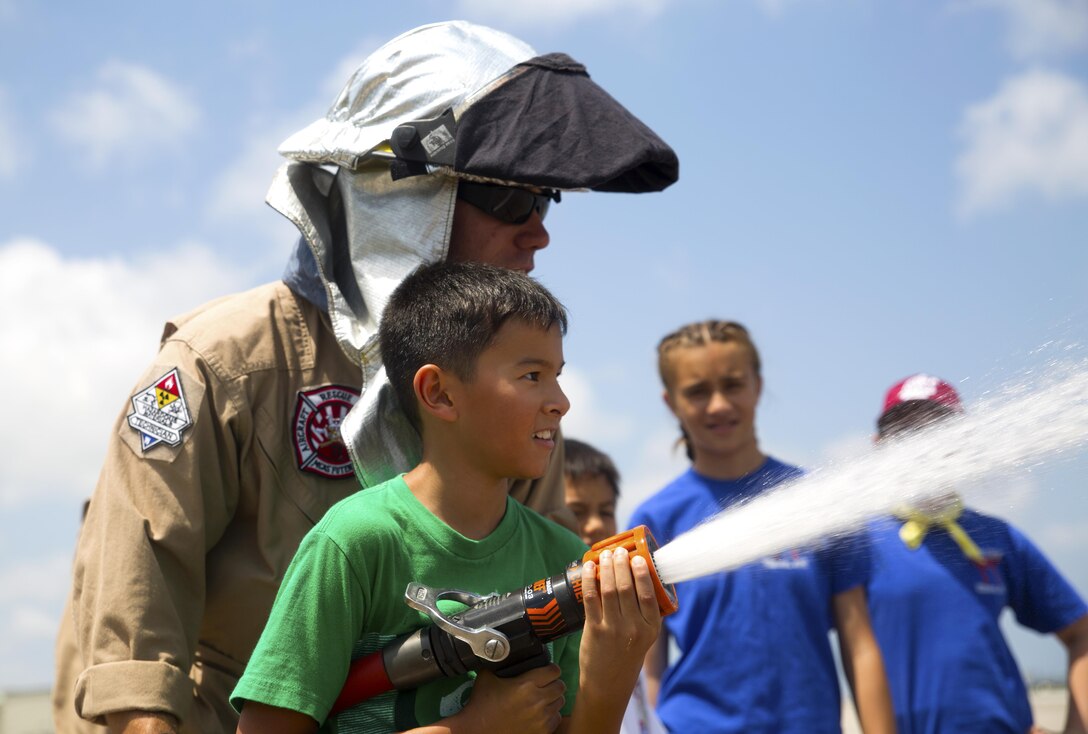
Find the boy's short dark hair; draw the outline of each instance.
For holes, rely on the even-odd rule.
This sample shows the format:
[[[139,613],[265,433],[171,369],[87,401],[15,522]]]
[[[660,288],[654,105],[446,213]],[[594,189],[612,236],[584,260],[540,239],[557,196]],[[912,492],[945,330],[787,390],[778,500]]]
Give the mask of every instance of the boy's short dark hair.
[[[394,290],[384,311],[379,328],[379,345],[387,375],[402,408],[416,427],[420,429],[420,417],[413,385],[414,376],[422,365],[434,364],[466,381],[473,379],[478,358],[492,343],[500,328],[512,318],[546,331],[557,324],[564,335],[568,326],[565,308],[543,285],[522,273],[485,264],[441,262],[418,267]]]
[[[616,496],[620,494],[620,476],[613,462],[607,454],[584,442],[574,439],[564,438],[564,474],[567,479],[574,482],[596,476],[601,476],[610,484]]]

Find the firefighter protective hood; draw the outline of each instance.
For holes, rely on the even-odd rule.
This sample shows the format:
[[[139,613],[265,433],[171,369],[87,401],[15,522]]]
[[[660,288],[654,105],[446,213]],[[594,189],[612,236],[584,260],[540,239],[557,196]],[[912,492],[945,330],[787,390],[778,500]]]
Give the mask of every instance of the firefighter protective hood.
[[[447,254],[459,179],[564,190],[591,190],[638,193],[662,190],[678,178],[678,161],[671,147],[590,79],[584,67],[563,53],[538,56],[530,46],[503,32],[461,21],[425,25],[399,36],[375,51],[359,66],[326,115],[288,138],[278,149],[288,160],[274,177],[267,201],[298,227],[313,258],[333,329],[343,350],[362,367],[363,396],[340,428],[361,479],[368,486],[412,467],[419,458],[419,437],[400,411],[384,377],[377,341],[378,321],[393,289],[419,264],[443,260]]]

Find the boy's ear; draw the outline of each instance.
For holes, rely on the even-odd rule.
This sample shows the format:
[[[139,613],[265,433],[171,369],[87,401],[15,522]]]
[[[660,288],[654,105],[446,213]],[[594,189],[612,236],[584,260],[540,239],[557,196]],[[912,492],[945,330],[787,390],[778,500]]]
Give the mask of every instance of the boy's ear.
[[[439,367],[433,364],[427,364],[418,369],[413,380],[413,386],[417,399],[420,412],[430,414],[442,421],[451,421],[457,418],[457,411],[449,392],[451,376]]]

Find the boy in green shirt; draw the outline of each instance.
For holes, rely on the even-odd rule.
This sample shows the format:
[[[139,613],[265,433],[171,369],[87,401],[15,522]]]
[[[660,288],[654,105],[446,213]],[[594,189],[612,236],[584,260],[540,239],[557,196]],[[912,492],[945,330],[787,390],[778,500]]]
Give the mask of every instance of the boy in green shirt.
[[[336,504],[305,538],[284,579],[264,633],[231,700],[241,712],[238,732],[372,732],[583,732],[591,734],[617,732],[644,656],[660,629],[660,614],[645,559],[602,552],[598,569],[590,562],[583,570],[584,632],[551,642],[552,664],[505,680],[488,673],[439,680],[410,691],[392,691],[328,717],[352,661],[429,622],[402,601],[408,581],[481,593],[504,592],[557,572],[586,549],[576,536],[508,498],[508,481],[543,474],[568,402],[558,383],[566,318],[562,305],[546,289],[525,275],[487,265],[440,263],[419,268],[396,289],[382,317],[379,337],[385,368],[400,403],[422,433],[423,459],[412,471]]]

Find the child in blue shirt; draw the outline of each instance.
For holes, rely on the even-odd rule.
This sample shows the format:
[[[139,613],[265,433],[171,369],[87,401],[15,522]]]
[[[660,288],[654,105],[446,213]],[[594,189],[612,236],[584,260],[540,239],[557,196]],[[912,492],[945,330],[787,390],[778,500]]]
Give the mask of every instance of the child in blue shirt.
[[[900,734],[1004,734],[1023,734],[1032,728],[1032,715],[1024,682],[998,623],[1003,609],[1011,607],[1019,623],[1043,634],[1053,633],[1069,650],[1069,712],[1065,732],[1084,732],[1088,716],[1088,607],[1072,587],[1029,540],[1008,523],[964,507],[958,496],[950,492],[929,502],[926,507],[904,508],[895,515],[872,522],[869,529],[873,558],[872,575],[868,587],[872,624],[883,652]],[[878,444],[927,427],[963,412],[960,398],[951,384],[930,375],[917,374],[896,383],[887,393],[878,423]]]
[[[869,623],[864,587],[869,573],[865,551],[844,542],[828,542],[816,548],[791,551],[732,571],[676,584],[681,609],[664,621],[665,632],[648,654],[645,670],[651,697],[656,694],[659,715],[670,732],[742,732],[746,734],[833,734],[840,731],[841,707],[837,674],[827,632],[837,628],[847,677],[852,686],[864,732],[893,732],[891,707],[879,651]],[[763,384],[759,354],[746,329],[734,322],[712,320],[690,324],[665,337],[659,345],[659,368],[666,404],[678,419],[692,467],[636,509],[630,524],[646,524],[663,545],[730,505],[753,498],[777,484],[800,475],[801,471],[762,453],[756,434],[756,412]],[[668,638],[679,648],[679,658],[666,668]]]

